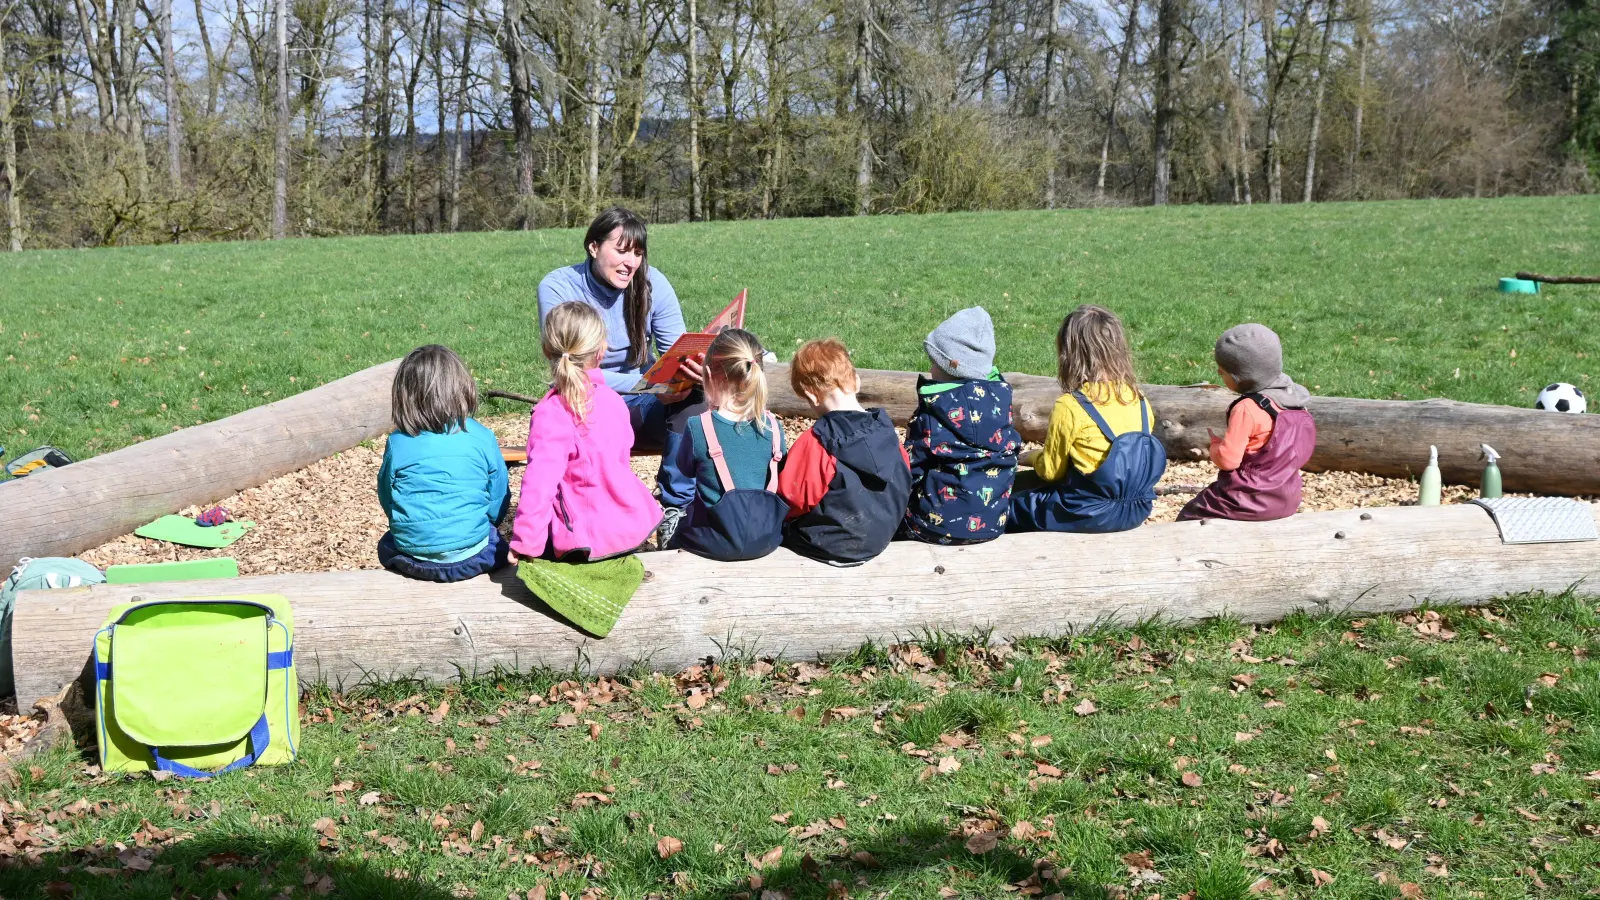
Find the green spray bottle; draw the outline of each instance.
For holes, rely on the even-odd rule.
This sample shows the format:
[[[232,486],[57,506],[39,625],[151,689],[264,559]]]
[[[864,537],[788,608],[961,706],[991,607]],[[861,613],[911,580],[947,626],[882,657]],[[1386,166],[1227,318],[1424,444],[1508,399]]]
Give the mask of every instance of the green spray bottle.
[[[1482,452],[1487,462],[1481,479],[1480,497],[1490,499],[1503,497],[1501,473],[1496,462],[1500,456],[1493,448],[1486,444],[1480,444]]]
[[[1430,445],[1430,461],[1420,477],[1418,506],[1437,506],[1441,505],[1442,487],[1441,473],[1438,464],[1438,454],[1437,447]]]

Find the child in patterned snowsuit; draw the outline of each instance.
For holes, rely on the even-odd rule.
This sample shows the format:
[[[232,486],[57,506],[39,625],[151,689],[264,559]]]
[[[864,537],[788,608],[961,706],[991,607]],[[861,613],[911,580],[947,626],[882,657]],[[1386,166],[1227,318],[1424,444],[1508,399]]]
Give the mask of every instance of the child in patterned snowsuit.
[[[1012,423],[1012,389],[994,366],[995,345],[992,318],[979,306],[956,313],[928,335],[924,346],[930,360],[930,375],[918,378],[918,408],[908,424],[905,446],[911,467],[912,491],[902,528],[902,536],[937,544],[967,544],[992,540],[1005,532],[1020,439]]]

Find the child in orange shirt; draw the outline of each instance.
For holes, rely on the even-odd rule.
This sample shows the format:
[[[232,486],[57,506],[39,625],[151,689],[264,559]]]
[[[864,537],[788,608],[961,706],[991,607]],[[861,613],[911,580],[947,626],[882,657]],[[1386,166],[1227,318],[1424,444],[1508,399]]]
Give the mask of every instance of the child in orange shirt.
[[[1302,497],[1301,468],[1310,460],[1316,439],[1315,423],[1305,408],[1311,395],[1282,371],[1282,351],[1279,337],[1270,329],[1260,324],[1244,324],[1227,330],[1216,342],[1214,353],[1225,386],[1242,395],[1229,407],[1227,431],[1221,438],[1211,435],[1210,456],[1220,471],[1217,480],[1180,511],[1179,520],[1211,518],[1263,521],[1285,518],[1296,513]]]

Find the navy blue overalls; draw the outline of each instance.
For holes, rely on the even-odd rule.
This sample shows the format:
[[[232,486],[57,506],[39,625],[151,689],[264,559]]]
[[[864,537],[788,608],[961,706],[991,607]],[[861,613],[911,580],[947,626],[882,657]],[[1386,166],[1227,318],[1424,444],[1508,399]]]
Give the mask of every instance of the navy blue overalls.
[[[1151,433],[1148,401],[1141,397],[1141,430],[1115,435],[1097,409],[1082,393],[1074,391],[1072,395],[1111,444],[1103,463],[1086,476],[1073,467],[1064,484],[1013,491],[1007,532],[1050,531],[1086,533],[1107,533],[1131,530],[1151,515],[1156,485],[1166,469],[1165,446]]]
[[[697,492],[685,515],[685,519],[673,539],[672,547],[718,561],[741,561],[764,557],[780,546],[789,505],[777,494],[779,461],[782,455],[781,426],[776,417],[768,413],[768,426],[772,436],[772,454],[767,485],[764,490],[737,488],[726,462],[710,410],[700,416],[709,452],[724,494],[715,504],[707,505]]]

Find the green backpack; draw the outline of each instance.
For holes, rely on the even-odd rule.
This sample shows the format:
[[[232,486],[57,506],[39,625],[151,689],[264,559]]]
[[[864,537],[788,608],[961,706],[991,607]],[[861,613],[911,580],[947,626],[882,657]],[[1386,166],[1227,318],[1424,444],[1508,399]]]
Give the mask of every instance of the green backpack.
[[[106,772],[164,771],[182,777],[203,778],[252,765],[281,765],[296,758],[299,735],[298,689],[293,658],[293,620],[287,599],[276,594],[189,599],[137,601],[116,606],[94,640],[94,658],[101,767]]]
[[[14,693],[14,675],[12,659],[12,620],[16,595],[23,591],[67,588],[102,584],[107,580],[99,569],[90,564],[74,558],[56,557],[22,558],[0,588],[0,697]],[[26,711],[37,698],[19,698],[19,707]]]

